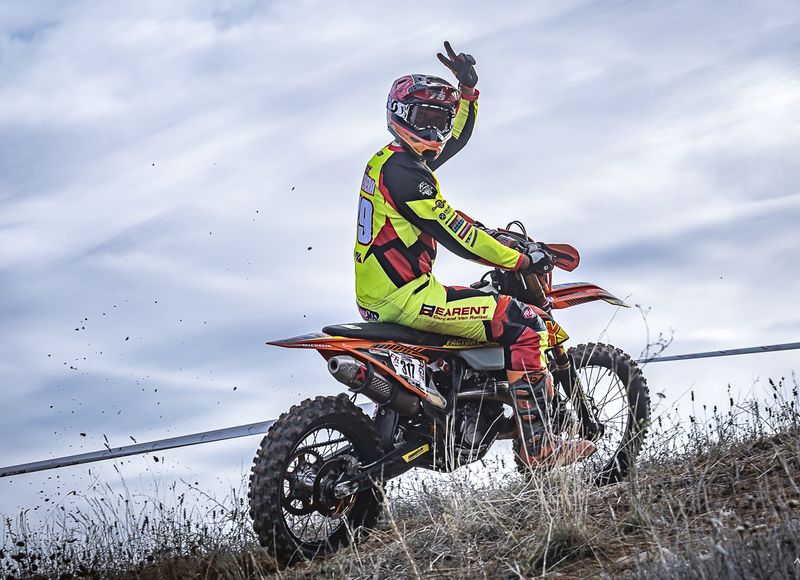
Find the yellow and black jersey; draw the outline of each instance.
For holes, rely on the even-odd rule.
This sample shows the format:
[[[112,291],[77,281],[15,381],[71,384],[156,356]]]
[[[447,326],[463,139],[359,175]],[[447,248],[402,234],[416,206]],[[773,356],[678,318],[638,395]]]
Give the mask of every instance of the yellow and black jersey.
[[[462,148],[470,137],[477,113],[477,100],[462,98],[456,117],[452,136],[437,159],[425,161],[393,142],[376,153],[370,161],[363,176],[359,199],[356,243],[354,253],[357,301],[365,308],[379,304],[397,290],[430,273],[436,256],[437,242],[461,257],[495,267],[517,269],[524,258],[519,252],[501,244],[445,201],[441,194],[438,181],[433,172]]]

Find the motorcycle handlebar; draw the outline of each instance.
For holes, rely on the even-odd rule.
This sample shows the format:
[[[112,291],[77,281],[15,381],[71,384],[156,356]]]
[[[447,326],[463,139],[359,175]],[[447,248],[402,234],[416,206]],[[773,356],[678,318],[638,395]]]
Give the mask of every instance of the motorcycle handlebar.
[[[537,251],[549,254],[543,244],[536,243],[528,234],[523,224],[517,220],[508,224],[507,229],[495,230],[487,229],[486,231],[501,243],[522,252],[529,254]],[[550,304],[539,276],[533,272],[524,274],[518,272],[516,275],[525,291],[526,296],[520,296],[524,301],[549,311]],[[510,231],[511,225],[517,225],[521,231]]]

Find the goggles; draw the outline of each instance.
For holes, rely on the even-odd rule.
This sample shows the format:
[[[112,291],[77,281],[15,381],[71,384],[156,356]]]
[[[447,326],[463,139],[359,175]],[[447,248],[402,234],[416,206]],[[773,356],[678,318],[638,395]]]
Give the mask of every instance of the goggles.
[[[432,129],[444,134],[449,133],[452,129],[455,113],[455,107],[420,103],[414,103],[408,104],[396,102],[397,108],[396,114],[414,128],[421,131]]]

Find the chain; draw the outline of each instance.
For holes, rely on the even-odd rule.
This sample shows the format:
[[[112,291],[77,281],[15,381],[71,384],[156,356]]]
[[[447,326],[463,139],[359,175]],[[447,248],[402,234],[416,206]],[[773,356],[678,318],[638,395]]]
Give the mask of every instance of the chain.
[[[325,442],[308,445],[301,448],[297,449],[294,455],[296,456],[301,453],[321,447],[336,444],[343,442],[349,442],[349,440],[345,437],[337,439],[333,439]]]

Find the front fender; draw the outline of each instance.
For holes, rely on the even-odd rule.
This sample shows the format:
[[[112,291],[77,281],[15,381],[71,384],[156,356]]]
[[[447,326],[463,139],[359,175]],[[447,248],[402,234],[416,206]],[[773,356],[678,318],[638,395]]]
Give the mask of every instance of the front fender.
[[[562,309],[597,300],[603,300],[613,305],[625,307],[630,307],[625,302],[603,289],[591,283],[578,282],[572,283],[561,284],[553,286],[548,296],[552,301],[552,305],[554,309]]]

